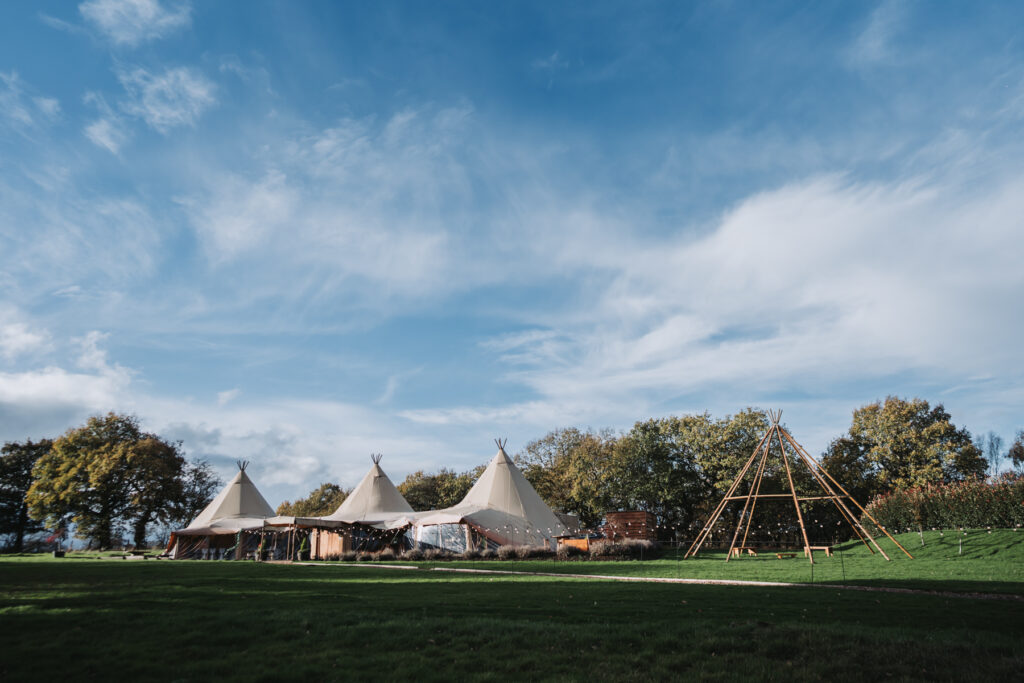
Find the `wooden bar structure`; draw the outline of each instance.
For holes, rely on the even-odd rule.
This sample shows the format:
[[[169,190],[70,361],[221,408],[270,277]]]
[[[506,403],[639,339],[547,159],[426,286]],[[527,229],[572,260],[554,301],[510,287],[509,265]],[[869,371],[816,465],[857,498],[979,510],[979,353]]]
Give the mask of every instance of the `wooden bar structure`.
[[[617,511],[606,513],[604,526],[602,530],[605,537],[611,540],[627,539],[657,540],[657,519],[653,513],[645,511]]]
[[[804,554],[813,565],[813,551],[824,551],[827,556],[832,556],[832,546],[812,545],[808,536],[802,509],[800,504],[807,501],[830,500],[857,536],[874,555],[876,549],[887,561],[891,559],[853,513],[851,505],[868,517],[909,559],[914,557],[850,495],[779,423],[782,411],[768,411],[770,426],[691,545],[683,559],[696,556],[731,502],[744,501],[725,560],[745,554],[757,556],[757,549],[747,544],[751,523],[759,499],[792,500],[800,532]],[[768,461],[775,456],[781,460],[789,493],[761,493],[761,486]],[[798,495],[795,488],[792,467],[798,464],[807,468],[824,495]],[[754,474],[744,494],[737,493],[753,465]],[[775,553],[778,558],[792,557],[796,554],[783,551]]]

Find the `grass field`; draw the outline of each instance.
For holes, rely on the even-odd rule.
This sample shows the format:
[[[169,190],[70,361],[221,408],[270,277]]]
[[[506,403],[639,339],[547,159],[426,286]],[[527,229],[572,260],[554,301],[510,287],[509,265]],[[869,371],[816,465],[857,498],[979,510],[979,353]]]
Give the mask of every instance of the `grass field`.
[[[1010,680],[1024,671],[1024,601],[850,591],[827,587],[793,588],[637,583],[550,577],[497,576],[386,569],[328,563],[318,566],[239,563],[17,558],[0,560],[0,637],[4,645],[0,676],[4,680],[94,679],[227,680],[442,680],[461,679],[640,680],[675,678],[786,680],[833,679]],[[948,556],[949,547],[927,536],[921,559],[900,564],[873,559],[877,576],[858,566],[857,550],[844,551],[848,582],[991,592],[990,581],[1005,593],[1023,594],[1020,567],[1021,548],[1012,532],[999,532],[965,545],[965,556]],[[681,562],[680,574],[714,574],[713,578],[806,580],[806,562],[771,558],[732,562],[710,559]],[[490,563],[495,568],[589,571],[612,574],[676,575],[674,559],[611,563]]]

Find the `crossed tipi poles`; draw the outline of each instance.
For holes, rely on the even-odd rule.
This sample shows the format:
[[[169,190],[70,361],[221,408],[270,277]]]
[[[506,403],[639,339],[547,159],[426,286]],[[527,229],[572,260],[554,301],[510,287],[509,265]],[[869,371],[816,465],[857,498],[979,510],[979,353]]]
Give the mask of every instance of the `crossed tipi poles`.
[[[830,500],[859,538],[874,555],[875,549],[888,561],[889,557],[853,513],[850,504],[858,509],[901,550],[912,559],[912,555],[824,469],[806,451],[779,423],[782,411],[767,411],[771,422],[769,428],[694,541],[684,558],[695,556],[709,536],[730,502],[744,501],[725,561],[748,547],[747,541],[758,500],[790,498],[794,506],[801,533],[806,556],[813,565],[813,550],[826,550],[828,546],[811,546],[800,504],[806,501]],[[773,452],[777,452],[782,461],[790,493],[760,493],[767,462],[773,457]],[[795,460],[807,468],[825,495],[813,496],[801,496],[796,493],[790,460],[786,450],[787,443],[795,456]],[[753,466],[754,474],[746,494],[737,494],[737,490]],[[742,541],[737,545],[742,530]]]

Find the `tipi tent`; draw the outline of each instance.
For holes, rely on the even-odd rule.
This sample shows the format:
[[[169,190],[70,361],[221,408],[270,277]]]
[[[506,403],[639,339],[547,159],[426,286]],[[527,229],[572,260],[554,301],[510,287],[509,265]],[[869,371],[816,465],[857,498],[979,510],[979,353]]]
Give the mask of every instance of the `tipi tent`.
[[[351,524],[356,523],[370,525],[378,525],[410,514],[414,511],[379,465],[381,457],[378,453],[371,457],[373,465],[351,494],[346,498],[335,512],[320,519],[327,521],[337,521]]]
[[[237,536],[243,530],[262,527],[265,519],[275,513],[245,472],[248,462],[238,462],[239,472],[186,528],[172,532],[167,548],[172,558],[221,557],[236,546]],[[242,556],[236,549],[234,556]]]
[[[371,455],[373,465],[354,490],[331,515],[304,521],[311,527],[317,527],[310,535],[311,558],[321,558],[349,550],[390,543],[400,534],[384,532],[404,528],[414,514],[413,510],[380,466],[381,454]]]
[[[564,524],[544,502],[505,452],[503,442],[497,441],[498,451],[478,480],[458,505],[442,510],[417,514],[406,537],[420,546],[437,547],[453,551],[460,551],[483,545],[553,545],[556,537],[570,533]]]

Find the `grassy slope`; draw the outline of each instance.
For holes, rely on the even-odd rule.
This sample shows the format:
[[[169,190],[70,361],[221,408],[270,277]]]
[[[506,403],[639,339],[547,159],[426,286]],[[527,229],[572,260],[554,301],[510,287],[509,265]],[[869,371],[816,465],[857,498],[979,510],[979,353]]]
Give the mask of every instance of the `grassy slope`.
[[[624,680],[678,677],[788,679],[892,677],[910,679],[950,680],[1012,678],[1024,668],[1024,602],[813,589],[641,584],[550,578],[517,578],[333,566],[314,567],[244,563],[24,559],[0,562],[0,638],[6,654],[0,661],[0,679],[135,678],[172,680],[247,679],[500,679],[519,678]],[[955,561],[958,572],[991,572],[979,542],[976,557]],[[1020,551],[1006,546],[994,556],[1006,560]],[[797,560],[772,560],[773,566],[797,566]],[[659,563],[616,563],[620,569]]]
[[[509,569],[528,571],[635,576],[868,585],[964,592],[1014,593],[1024,596],[1024,531],[999,530],[966,532],[961,556],[956,532],[925,532],[923,548],[918,534],[903,534],[895,538],[915,557],[910,560],[887,539],[879,543],[892,560],[888,563],[880,555],[872,555],[861,542],[841,544],[832,559],[815,552],[816,564],[812,567],[799,552],[796,558],[779,560],[772,554],[735,559],[725,563],[725,552],[706,552],[694,559],[684,560],[672,550],[665,552],[660,559],[640,562],[561,562],[545,561],[487,562],[452,562],[435,565],[444,566]]]

